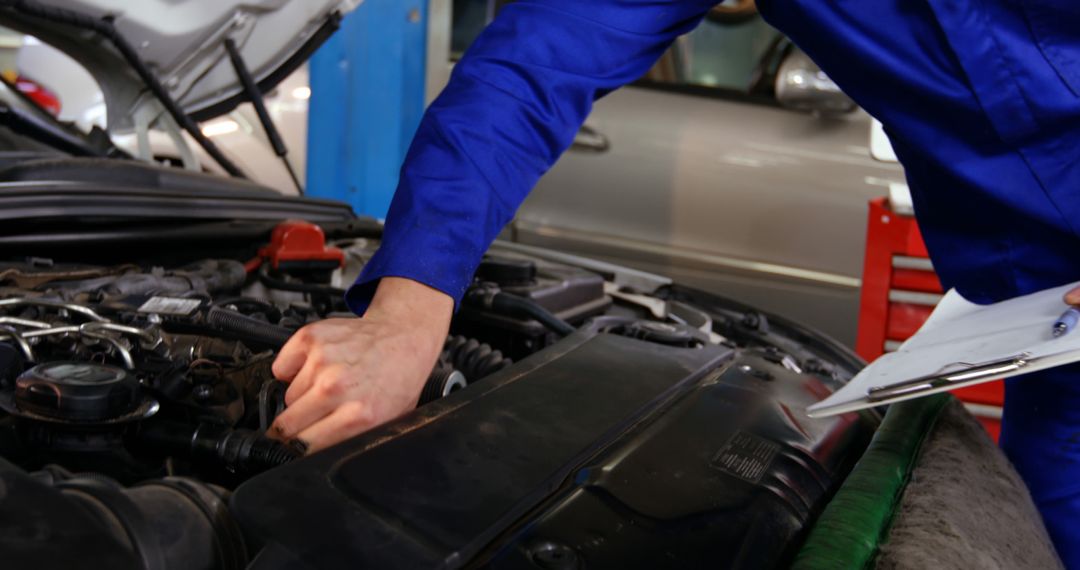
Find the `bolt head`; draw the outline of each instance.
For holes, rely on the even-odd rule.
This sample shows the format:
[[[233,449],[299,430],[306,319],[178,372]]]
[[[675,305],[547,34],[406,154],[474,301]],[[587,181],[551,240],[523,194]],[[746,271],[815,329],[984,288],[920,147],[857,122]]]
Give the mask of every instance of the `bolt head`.
[[[534,565],[545,570],[575,570],[580,567],[578,554],[573,549],[566,545],[551,541],[542,541],[533,545],[529,550],[530,558]]]
[[[193,394],[196,399],[201,400],[207,400],[213,397],[213,387],[209,384],[199,384],[194,387]]]

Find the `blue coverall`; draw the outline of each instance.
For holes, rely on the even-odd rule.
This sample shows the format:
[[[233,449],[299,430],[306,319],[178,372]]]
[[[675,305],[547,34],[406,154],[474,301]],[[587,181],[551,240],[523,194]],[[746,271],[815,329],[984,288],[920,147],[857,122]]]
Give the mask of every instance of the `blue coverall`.
[[[906,171],[921,228],[942,281],[976,302],[993,302],[1080,279],[1080,39],[1080,0],[757,0],[762,15],[810,55],[860,105],[883,122]],[[716,0],[519,0],[506,8],[457,64],[449,85],[426,113],[403,167],[401,181],[388,216],[383,244],[347,296],[353,309],[362,314],[380,277],[399,276],[421,281],[460,300],[483,253],[535,183],[569,145],[595,99],[642,76],[676,37],[693,29]],[[1080,369],[1064,368],[1008,382],[1001,445],[1029,486],[1063,560],[1071,569],[1080,567]]]

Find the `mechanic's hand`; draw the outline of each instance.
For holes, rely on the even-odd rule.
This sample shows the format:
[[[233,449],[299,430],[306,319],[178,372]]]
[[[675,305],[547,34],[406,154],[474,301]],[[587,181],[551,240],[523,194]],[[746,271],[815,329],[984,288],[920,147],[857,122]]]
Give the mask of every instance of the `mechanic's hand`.
[[[1064,302],[1070,305],[1080,307],[1080,286],[1067,292],[1064,298]]]
[[[275,420],[267,435],[286,441],[298,440],[311,451],[325,448],[399,416],[417,405],[420,393],[444,345],[453,309],[453,301],[448,295],[411,280],[399,278],[383,278],[369,308],[362,319],[330,319],[302,327],[283,347],[272,367],[275,377],[290,384],[285,397],[286,408]]]

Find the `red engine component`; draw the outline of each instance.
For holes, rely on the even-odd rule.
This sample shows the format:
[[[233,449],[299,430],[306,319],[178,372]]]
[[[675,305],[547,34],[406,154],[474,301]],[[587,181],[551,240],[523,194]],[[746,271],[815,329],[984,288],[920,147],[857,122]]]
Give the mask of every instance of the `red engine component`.
[[[290,270],[333,269],[344,266],[344,252],[337,248],[327,246],[324,232],[318,225],[299,220],[288,220],[277,225],[273,230],[270,244],[259,250],[259,258],[269,264],[273,270]]]

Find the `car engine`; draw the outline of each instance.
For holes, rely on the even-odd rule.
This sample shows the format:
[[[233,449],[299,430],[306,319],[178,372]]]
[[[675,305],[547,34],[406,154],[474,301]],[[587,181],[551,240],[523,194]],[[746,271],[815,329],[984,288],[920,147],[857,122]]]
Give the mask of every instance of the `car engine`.
[[[205,259],[170,268],[130,264],[101,266],[64,263],[38,258],[0,264],[0,457],[95,511],[104,520],[120,520],[125,529],[140,528],[142,532],[124,534],[125,541],[141,535],[146,543],[132,545],[136,552],[157,552],[156,537],[181,527],[187,539],[157,556],[199,567],[197,552],[221,560],[222,552],[210,553],[200,546],[222,532],[236,536],[233,546],[244,544],[236,529],[223,529],[214,514],[222,509],[229,490],[253,475],[287,463],[303,454],[295,446],[268,438],[264,432],[284,407],[285,384],[276,380],[270,369],[277,352],[300,326],[328,317],[351,317],[342,301],[344,291],[329,284],[346,269],[343,250],[325,246],[321,228],[292,221],[276,228],[272,243],[251,260]],[[512,361],[487,343],[457,333],[451,336],[417,403],[431,402],[510,365]],[[524,331],[513,344],[516,349],[539,348],[536,331]],[[155,517],[163,502],[174,503],[169,520]]]
[[[327,241],[320,226],[299,222],[280,223],[252,258],[205,258],[160,265],[145,262],[88,264],[39,257],[0,263],[0,480],[12,491],[4,508],[41,513],[52,532],[63,534],[65,525],[106,528],[142,568],[242,568],[258,548],[228,513],[231,491],[255,475],[286,465],[304,454],[302,448],[266,437],[267,428],[284,408],[285,384],[274,378],[271,369],[276,354],[298,328],[321,319],[352,316],[345,305],[343,284],[351,282],[377,247],[378,239],[354,236]],[[538,353],[587,324],[594,331],[680,349],[738,347],[792,374],[811,374],[832,383],[842,382],[856,366],[838,365],[814,351],[813,343],[790,335],[769,339],[768,318],[744,307],[710,307],[709,314],[678,298],[645,294],[619,284],[606,272],[513,251],[499,251],[484,258],[453,322],[446,345],[417,402],[426,406]]]

